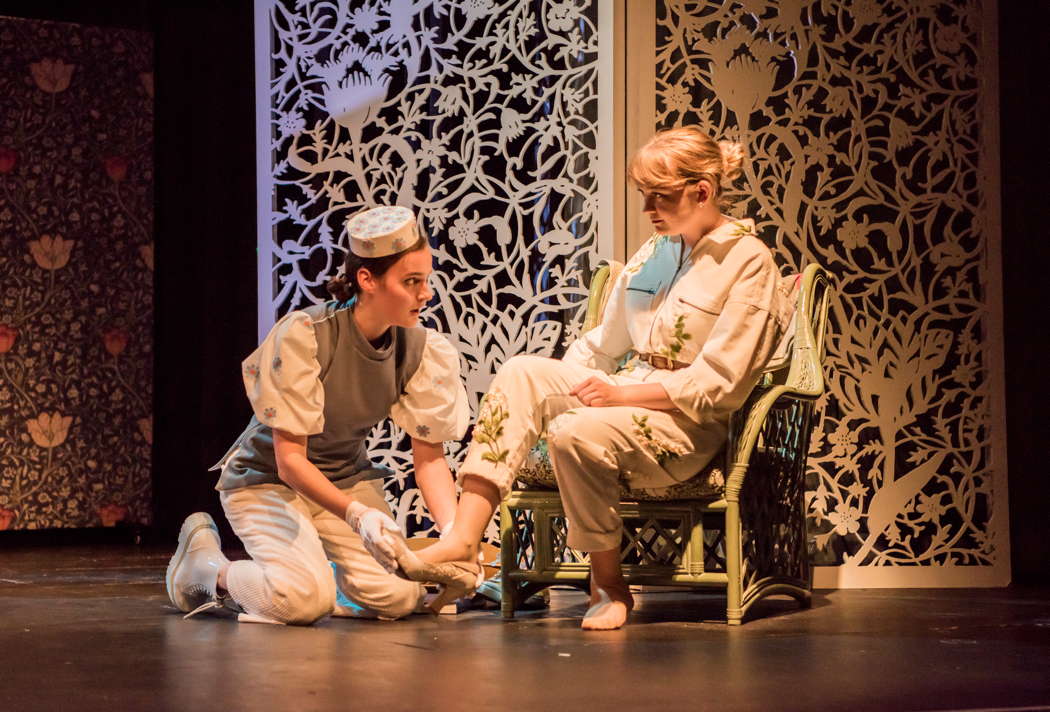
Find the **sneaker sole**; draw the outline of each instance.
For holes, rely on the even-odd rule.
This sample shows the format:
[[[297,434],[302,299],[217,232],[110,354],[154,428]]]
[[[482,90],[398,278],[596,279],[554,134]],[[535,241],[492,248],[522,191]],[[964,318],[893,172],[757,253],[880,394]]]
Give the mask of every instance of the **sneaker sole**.
[[[171,603],[184,612],[190,609],[176,601],[173,583],[174,574],[187,552],[189,542],[197,531],[207,528],[214,530],[218,535],[218,529],[209,513],[199,512],[190,515],[182,524],[178,539],[178,545],[175,553],[170,561],[166,571],[166,589]]]

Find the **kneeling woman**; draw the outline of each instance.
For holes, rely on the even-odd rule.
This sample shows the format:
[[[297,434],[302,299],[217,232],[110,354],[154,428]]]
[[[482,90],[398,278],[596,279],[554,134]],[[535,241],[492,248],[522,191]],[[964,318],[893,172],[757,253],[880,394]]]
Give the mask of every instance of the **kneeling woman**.
[[[222,554],[214,521],[205,513],[192,514],[184,523],[166,577],[168,595],[176,607],[190,613],[226,605],[241,612],[241,619],[307,625],[330,613],[396,619],[420,609],[424,591],[420,584],[393,575],[395,551],[387,532],[399,530],[383,497],[383,477],[391,473],[371,465],[364,443],[374,425],[389,416],[411,436],[416,481],[439,529],[451,522],[456,506],[455,486],[444,457],[442,441],[462,439],[470,414],[459,373],[459,355],[443,336],[418,326],[419,311],[433,295],[427,285],[433,257],[409,209],[376,207],[349,220],[350,248],[342,276],[328,283],[335,300],[290,313],[279,321],[256,351],[243,362],[243,379],[255,416],[217,467],[222,469],[217,486],[225,514],[251,559],[231,563]],[[355,606],[336,608],[336,586]]]
[[[741,171],[742,153],[739,144],[719,144],[693,126],[656,134],[632,159],[629,176],[644,198],[644,208],[657,233],[632,257],[613,286],[601,325],[576,341],[561,360],[522,355],[509,360],[497,374],[484,401],[459,478],[463,488],[452,533],[417,557],[400,546],[402,569],[423,573],[436,562],[473,562],[482,533],[501,497],[508,491],[525,456],[544,431],[568,522],[568,545],[591,555],[591,605],[582,622],[585,629],[612,629],[624,624],[634,603],[620,568],[621,521],[617,510],[621,476],[634,488],[665,488],[692,477],[722,448],[732,412],[743,405],[788,322],[789,307],[778,291],[778,272],[769,249],[756,237],[753,220],[724,216],[723,186]]]

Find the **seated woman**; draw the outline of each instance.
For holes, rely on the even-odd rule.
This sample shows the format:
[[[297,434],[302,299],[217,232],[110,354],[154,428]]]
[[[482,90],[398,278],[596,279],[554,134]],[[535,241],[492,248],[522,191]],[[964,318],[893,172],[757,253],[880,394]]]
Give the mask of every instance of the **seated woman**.
[[[634,488],[663,488],[693,477],[724,445],[731,413],[742,405],[785,329],[791,309],[777,290],[779,274],[769,249],[756,236],[753,220],[728,218],[723,188],[740,173],[743,156],[739,144],[716,142],[693,126],[660,132],[635,154],[628,175],[643,195],[645,211],[657,232],[629,261],[612,288],[601,325],[576,340],[562,360],[520,355],[503,364],[482,404],[472,441],[458,475],[463,489],[451,533],[439,543],[416,556],[399,545],[398,562],[407,576],[440,580],[457,567],[467,576],[485,527],[528,452],[544,432],[568,522],[568,545],[591,555],[591,606],[581,623],[584,630],[614,629],[625,623],[634,603],[620,568],[621,521],[617,510],[621,476]]]
[[[459,374],[459,355],[443,336],[418,326],[419,311],[433,295],[427,285],[432,268],[431,252],[408,208],[373,208],[348,221],[350,244],[342,275],[328,282],[335,300],[283,316],[257,350],[243,362],[243,379],[255,416],[216,468],[222,468],[217,487],[226,516],[251,558],[231,563],[222,553],[215,524],[207,513],[192,514],[184,523],[166,577],[168,595],[175,607],[191,613],[227,605],[241,612],[240,620],[308,624],[328,614],[396,619],[420,609],[424,587],[393,575],[395,549],[386,532],[399,530],[383,497],[383,478],[391,473],[371,465],[364,443],[374,425],[389,416],[411,436],[416,481],[434,521],[447,527],[456,507],[455,486],[444,457],[442,441],[462,438],[469,420],[469,408]],[[355,607],[336,607],[336,585]]]

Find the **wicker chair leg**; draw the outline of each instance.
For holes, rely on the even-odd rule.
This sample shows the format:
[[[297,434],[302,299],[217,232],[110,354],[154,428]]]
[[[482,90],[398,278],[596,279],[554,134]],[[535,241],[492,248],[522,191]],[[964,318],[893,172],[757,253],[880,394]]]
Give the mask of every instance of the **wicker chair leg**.
[[[515,598],[515,590],[517,586],[505,576],[501,576],[501,597],[500,604],[502,617],[505,619],[513,619],[517,605]]]
[[[504,501],[500,506],[500,519],[501,537],[500,558],[501,612],[504,619],[512,619],[517,605],[515,595],[517,586],[510,576],[511,573],[517,570],[516,564],[518,554],[516,550],[516,540],[511,512]]]
[[[735,499],[728,499],[725,515],[725,541],[727,584],[727,624],[732,625],[741,625],[743,618],[743,586],[742,537],[739,504]]]

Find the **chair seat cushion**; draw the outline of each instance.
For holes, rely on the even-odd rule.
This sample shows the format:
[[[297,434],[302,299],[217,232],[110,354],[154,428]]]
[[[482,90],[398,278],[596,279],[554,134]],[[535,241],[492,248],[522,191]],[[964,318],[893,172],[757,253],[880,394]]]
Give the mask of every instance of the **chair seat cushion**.
[[[724,458],[720,453],[694,477],[667,488],[649,488],[631,489],[626,481],[621,478],[620,499],[639,501],[701,500],[717,499],[724,494],[725,477],[722,466]],[[537,444],[530,452],[517,474],[517,480],[528,489],[557,490],[556,480],[545,440],[540,439]]]

